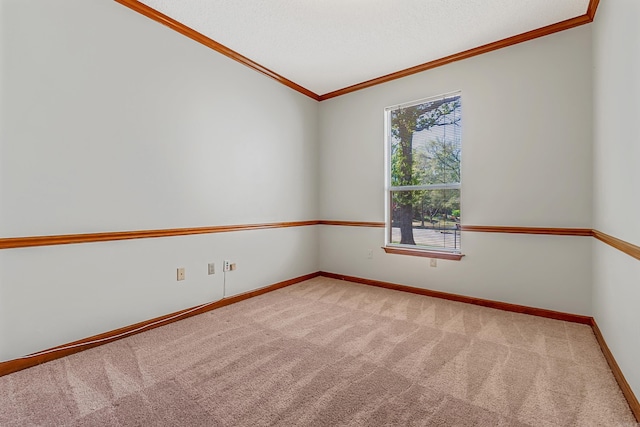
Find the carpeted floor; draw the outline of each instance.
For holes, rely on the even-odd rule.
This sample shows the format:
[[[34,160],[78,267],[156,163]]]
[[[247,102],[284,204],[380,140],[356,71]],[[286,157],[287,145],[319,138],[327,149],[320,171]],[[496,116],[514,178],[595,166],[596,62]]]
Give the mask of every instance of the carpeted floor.
[[[0,426],[56,425],[89,426],[270,426],[624,426],[637,425],[589,327],[319,277],[211,312],[0,378]]]

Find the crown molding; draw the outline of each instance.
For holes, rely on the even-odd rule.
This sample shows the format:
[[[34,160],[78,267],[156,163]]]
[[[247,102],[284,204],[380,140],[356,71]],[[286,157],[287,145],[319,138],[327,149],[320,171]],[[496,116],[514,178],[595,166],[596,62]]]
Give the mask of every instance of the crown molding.
[[[586,14],[592,22],[594,20],[596,13],[600,0],[590,0],[587,10]]]
[[[517,44],[589,23],[594,20],[599,0],[590,0],[586,13],[583,15],[520,34],[438,59],[356,84],[321,95],[319,95],[223,45],[137,0],[114,0],[119,3],[184,35],[234,60],[267,76],[296,91],[317,101],[323,101],[363,89],[398,79],[427,70]]]
[[[288,79],[229,48],[211,39],[191,28],[152,8],[144,4],[137,0],[114,0],[117,2],[186,36],[254,70],[277,81],[282,84],[292,89],[317,101],[321,100],[319,95]]]
[[[520,34],[441,58],[396,72],[324,94],[320,96],[320,101],[326,100],[405,77],[431,69],[493,51],[538,38],[569,29],[592,22],[587,14],[573,18]]]

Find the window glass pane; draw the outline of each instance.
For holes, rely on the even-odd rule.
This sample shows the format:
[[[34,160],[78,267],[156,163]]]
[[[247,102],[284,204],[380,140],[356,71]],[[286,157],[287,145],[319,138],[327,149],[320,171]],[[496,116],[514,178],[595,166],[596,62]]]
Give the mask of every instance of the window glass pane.
[[[391,175],[390,183],[392,187],[460,182],[460,161],[461,119],[460,96],[448,97],[411,106],[398,108],[390,112],[390,171]]]
[[[460,189],[439,189],[437,190],[398,191],[391,192],[391,228],[390,243],[421,246],[451,251],[459,250],[460,246]]]

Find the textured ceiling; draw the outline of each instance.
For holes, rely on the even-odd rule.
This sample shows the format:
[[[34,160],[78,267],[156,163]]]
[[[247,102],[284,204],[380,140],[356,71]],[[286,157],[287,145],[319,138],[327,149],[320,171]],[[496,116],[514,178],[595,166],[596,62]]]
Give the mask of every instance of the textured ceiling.
[[[586,14],[589,0],[312,0],[140,0],[145,4],[237,52],[288,79],[320,95],[512,36]]]

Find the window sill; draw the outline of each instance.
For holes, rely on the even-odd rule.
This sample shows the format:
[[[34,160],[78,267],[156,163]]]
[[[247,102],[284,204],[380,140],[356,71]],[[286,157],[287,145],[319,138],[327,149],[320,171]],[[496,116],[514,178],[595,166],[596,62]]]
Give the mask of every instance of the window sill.
[[[421,257],[442,259],[460,261],[464,255],[464,254],[445,252],[435,251],[431,250],[415,249],[404,248],[384,246],[383,249],[386,253],[402,255],[415,256]]]

